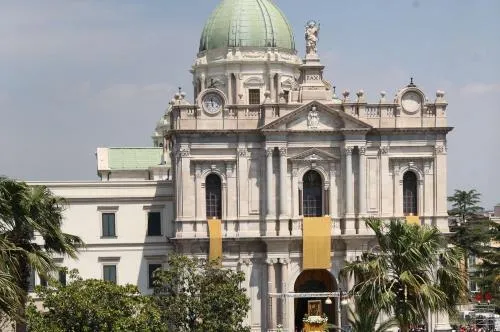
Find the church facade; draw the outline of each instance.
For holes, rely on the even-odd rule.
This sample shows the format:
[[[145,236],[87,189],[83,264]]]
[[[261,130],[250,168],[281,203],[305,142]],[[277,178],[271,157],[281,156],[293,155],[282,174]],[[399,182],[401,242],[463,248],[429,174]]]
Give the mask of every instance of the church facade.
[[[152,271],[165,263],[169,253],[177,252],[202,258],[221,257],[223,266],[243,271],[246,275],[245,286],[252,305],[245,322],[255,331],[276,331],[279,323],[288,332],[300,327],[310,299],[322,300],[322,310],[333,324],[346,325],[345,311],[340,304],[340,294],[352,286],[353,280],[339,280],[339,272],[346,261],[352,260],[374,244],[374,238],[362,219],[371,216],[386,219],[395,217],[422,224],[434,225],[448,233],[446,135],[452,129],[447,126],[447,103],[442,90],[428,97],[412,80],[391,97],[382,91],[376,101],[368,102],[363,91],[336,93],[335,88],[323,75],[319,41],[320,25],[313,21],[307,23],[305,29],[306,55],[298,56],[291,27],[281,10],[271,0],[222,0],[208,20],[202,33],[199,52],[192,68],[194,98],[190,102],[184,92],[177,93],[156,127],[151,148],[97,148],[98,183],[46,183],[52,191],[68,200],[64,231],[81,236],[87,244],[78,261],[60,258],[61,265],[79,269],[82,276],[136,284],[145,294],[151,291],[150,276]],[[451,331],[446,316],[439,315],[428,319],[434,331]]]

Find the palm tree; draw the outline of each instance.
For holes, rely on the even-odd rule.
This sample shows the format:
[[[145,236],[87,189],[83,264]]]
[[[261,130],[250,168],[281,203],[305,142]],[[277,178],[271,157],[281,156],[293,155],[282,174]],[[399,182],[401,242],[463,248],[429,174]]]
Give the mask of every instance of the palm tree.
[[[64,199],[53,195],[49,189],[43,186],[29,186],[25,183],[6,178],[0,176],[0,235],[4,246],[9,246],[9,253],[0,257],[1,262],[0,267],[5,276],[4,281],[13,280],[16,286],[13,290],[17,293],[17,301],[22,306],[16,318],[23,317],[26,302],[29,283],[29,277],[33,270],[46,277],[48,273],[58,268],[52,259],[53,254],[67,255],[76,259],[78,247],[84,245],[79,237],[61,232],[63,218],[64,204]],[[18,330],[24,330],[24,326],[20,322]],[[40,237],[44,241],[36,241],[36,236]]]
[[[351,326],[351,332],[368,332],[366,331],[375,332],[383,332],[390,331],[392,327],[397,326],[397,321],[393,318],[388,319],[381,322],[377,326],[379,315],[380,313],[370,305],[362,302],[363,301],[356,300],[355,308],[356,308],[357,313],[350,307],[348,307],[348,321]]]
[[[426,321],[427,313],[440,311],[451,313],[456,313],[456,305],[467,296],[466,280],[461,269],[461,249],[447,247],[445,239],[437,228],[429,226],[410,225],[397,220],[392,220],[387,223],[373,218],[365,221],[374,232],[379,245],[363,254],[358,261],[347,262],[341,273],[344,278],[351,277],[355,279],[355,286],[349,291],[362,303],[372,306],[376,312],[382,312],[396,319],[402,332],[408,332],[410,325],[419,324]]]

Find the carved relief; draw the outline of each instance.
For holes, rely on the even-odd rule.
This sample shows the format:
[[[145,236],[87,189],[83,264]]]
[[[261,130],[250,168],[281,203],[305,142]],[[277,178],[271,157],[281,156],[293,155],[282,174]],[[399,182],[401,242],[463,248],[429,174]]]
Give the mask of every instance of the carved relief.
[[[380,147],[380,151],[382,155],[387,155],[389,153],[390,149],[391,148],[387,145],[382,146]]]
[[[238,155],[239,157],[244,158],[248,158],[249,156],[248,150],[245,148],[239,148],[237,149]]]
[[[446,145],[444,144],[440,144],[435,146],[435,154],[446,154],[447,150]]]
[[[190,153],[190,148],[185,146],[184,147],[180,147],[177,154],[181,157],[184,158],[189,158],[191,156]]]
[[[359,154],[361,155],[365,155],[366,153],[366,147],[364,146],[362,146],[358,148],[359,150]]]
[[[282,156],[286,157],[287,155],[287,148],[285,147],[280,147],[279,150],[280,156]]]
[[[354,151],[354,146],[345,146],[343,150],[344,154],[347,155],[352,155],[353,149]]]
[[[274,149],[275,148],[266,148],[265,153],[266,153],[266,157],[272,157]]]

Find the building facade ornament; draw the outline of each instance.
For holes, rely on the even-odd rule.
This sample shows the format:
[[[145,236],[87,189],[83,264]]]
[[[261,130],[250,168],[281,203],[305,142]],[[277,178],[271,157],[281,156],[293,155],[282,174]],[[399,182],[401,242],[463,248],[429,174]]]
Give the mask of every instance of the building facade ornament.
[[[361,155],[365,155],[366,153],[366,146],[361,146],[357,149],[359,149],[359,154]]]
[[[309,55],[316,55],[317,53],[317,45],[319,38],[320,25],[319,24],[312,20],[306,24],[305,30],[306,50],[306,54]]]
[[[435,154],[446,154],[447,150],[446,152],[447,148],[446,150],[446,145],[442,144],[440,144],[435,146]]]
[[[238,155],[238,157],[244,158],[248,158],[248,153],[249,155],[247,148],[239,148],[237,149]]]
[[[354,151],[354,146],[345,146],[343,150],[344,154],[347,155],[352,155],[353,149]]]
[[[269,157],[273,155],[274,149],[275,148],[266,148],[265,152],[267,157]]]
[[[389,153],[390,149],[391,148],[387,145],[384,145],[380,147],[380,151],[382,155],[387,155]]]
[[[287,148],[285,147],[281,147],[280,146],[279,151],[280,156],[285,157],[287,156]]]
[[[178,151],[178,155],[183,158],[187,158],[191,157],[190,152],[190,148],[186,146],[181,146]]]
[[[316,106],[313,106],[309,112],[308,115],[307,120],[308,128],[311,129],[317,129],[319,125],[320,120],[319,118],[319,114]]]

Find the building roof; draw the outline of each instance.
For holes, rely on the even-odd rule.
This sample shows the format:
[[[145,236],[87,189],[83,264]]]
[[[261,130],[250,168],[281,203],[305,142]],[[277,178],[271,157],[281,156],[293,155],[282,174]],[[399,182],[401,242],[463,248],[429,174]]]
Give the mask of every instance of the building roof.
[[[201,52],[213,49],[232,47],[273,47],[288,50],[295,53],[295,44],[292,30],[286,18],[279,8],[271,0],[222,0],[206,22],[201,38],[199,51]]]
[[[154,166],[158,166],[162,164],[163,148],[100,148],[98,151],[98,158],[104,162],[99,169],[118,170],[145,170]],[[107,158],[107,163],[105,162]]]

